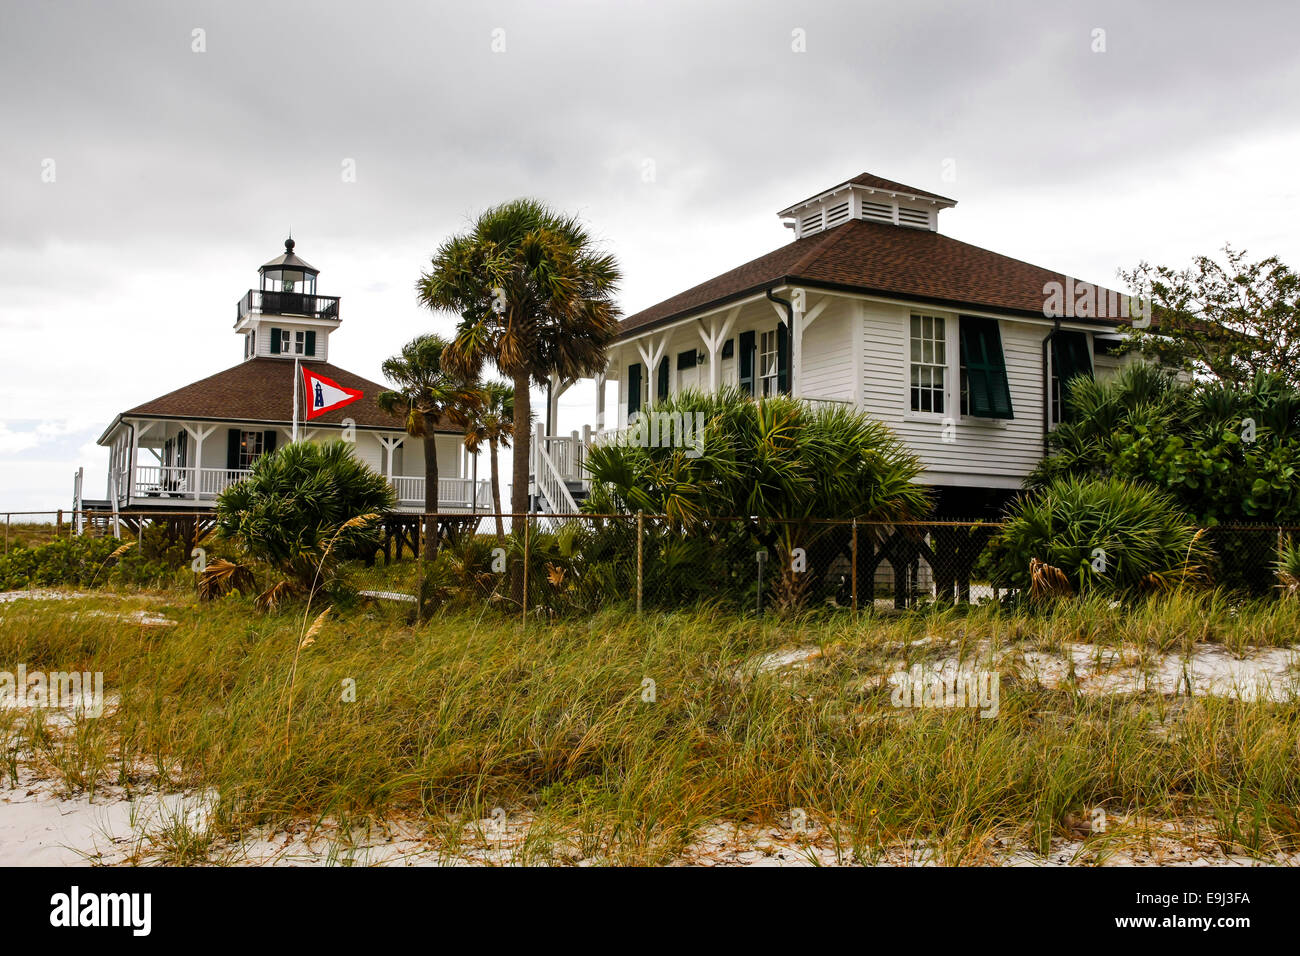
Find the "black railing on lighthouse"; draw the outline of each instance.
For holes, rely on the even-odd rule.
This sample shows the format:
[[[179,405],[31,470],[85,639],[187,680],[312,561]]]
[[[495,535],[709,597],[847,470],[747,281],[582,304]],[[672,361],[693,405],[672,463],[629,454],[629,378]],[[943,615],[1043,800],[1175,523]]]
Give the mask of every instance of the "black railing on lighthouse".
[[[237,321],[254,312],[284,315],[305,316],[313,318],[338,320],[340,298],[290,292],[262,290],[250,290],[237,305]]]

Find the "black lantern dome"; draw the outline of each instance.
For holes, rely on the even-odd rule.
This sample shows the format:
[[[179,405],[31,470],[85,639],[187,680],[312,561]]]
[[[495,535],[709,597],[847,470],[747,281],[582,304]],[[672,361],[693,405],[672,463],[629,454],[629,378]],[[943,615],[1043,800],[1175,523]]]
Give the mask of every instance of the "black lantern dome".
[[[261,290],[312,295],[316,289],[316,281],[319,271],[294,253],[295,243],[291,237],[285,240],[285,252],[261,266],[259,270],[261,277]]]

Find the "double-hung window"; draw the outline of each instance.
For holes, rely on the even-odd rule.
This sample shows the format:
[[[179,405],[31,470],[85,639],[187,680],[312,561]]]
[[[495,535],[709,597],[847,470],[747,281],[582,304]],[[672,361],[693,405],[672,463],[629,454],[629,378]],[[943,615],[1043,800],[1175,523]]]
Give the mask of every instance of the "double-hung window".
[[[241,431],[238,455],[238,469],[245,470],[251,468],[253,461],[264,451],[264,431]]]
[[[761,332],[757,357],[760,381],[759,395],[768,396],[777,394],[779,390],[779,352],[777,338],[777,330]]]
[[[942,414],[945,409],[945,399],[947,364],[946,321],[941,317],[913,314],[910,318],[910,407],[913,412],[935,413]]]

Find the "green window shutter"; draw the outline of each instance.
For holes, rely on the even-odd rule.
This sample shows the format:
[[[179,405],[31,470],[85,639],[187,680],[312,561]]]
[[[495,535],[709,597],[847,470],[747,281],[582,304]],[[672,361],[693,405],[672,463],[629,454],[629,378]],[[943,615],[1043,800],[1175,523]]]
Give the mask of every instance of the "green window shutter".
[[[639,413],[641,408],[642,388],[642,367],[640,363],[633,363],[628,366],[628,399],[627,404],[629,417],[635,413]]]
[[[1000,419],[1014,419],[1013,411],[998,324],[996,320],[961,315],[959,328],[961,363],[966,376],[968,415]]]
[[[281,339],[280,330],[276,328],[271,328],[271,346],[270,350],[271,354],[279,354]]]
[[[276,447],[277,433],[275,430],[265,430],[263,438],[263,454],[268,454],[273,453]]]
[[[778,323],[776,330],[777,360],[777,391],[782,394],[789,394],[790,388],[791,351],[789,345],[789,336],[787,326],[783,323]]]
[[[657,389],[654,401],[659,402],[664,400],[668,397],[669,389],[669,363],[666,355],[661,361],[657,370]]]
[[[1075,331],[1057,331],[1052,340],[1052,352],[1054,371],[1062,386],[1070,379],[1078,375],[1094,376],[1087,341],[1087,333]]]
[[[754,393],[755,332],[750,331],[741,333],[739,337],[739,369],[738,382],[741,390],[752,397]]]
[[[1068,421],[1069,413],[1064,401],[1068,395],[1068,382],[1078,376],[1093,377],[1093,368],[1088,348],[1087,333],[1075,331],[1058,331],[1053,334],[1051,347],[1053,372],[1059,384],[1059,393],[1062,405],[1057,414],[1059,421]]]
[[[239,429],[228,429],[227,470],[238,470],[240,462],[240,448],[241,434]]]
[[[306,332],[304,354],[307,356],[316,356],[316,332],[310,330]]]

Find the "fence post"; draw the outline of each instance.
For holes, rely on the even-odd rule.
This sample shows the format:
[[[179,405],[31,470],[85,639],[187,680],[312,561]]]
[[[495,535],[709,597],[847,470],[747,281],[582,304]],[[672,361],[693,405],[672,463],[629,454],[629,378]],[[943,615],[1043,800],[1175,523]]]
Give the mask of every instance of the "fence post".
[[[855,517],[852,524],[851,541],[851,604],[853,613],[858,611],[858,529]]]
[[[7,556],[9,546],[10,532],[11,514],[7,512],[6,517],[5,540],[5,547],[4,552]]]
[[[639,616],[642,612],[643,596],[643,547],[644,513],[639,510],[637,514],[637,539],[636,612]]]
[[[59,509],[57,512],[56,525],[56,537],[61,537],[63,528],[63,510]]]
[[[426,592],[425,579],[425,550],[424,546],[425,534],[425,526],[428,516],[422,513],[414,528],[415,549],[417,554],[417,576],[416,591],[417,609],[416,624],[423,624],[424,608],[424,601]],[[399,559],[400,557],[400,544],[399,546]]]
[[[525,516],[523,559],[523,583],[521,620],[526,625],[527,618],[529,575],[531,514]]]

